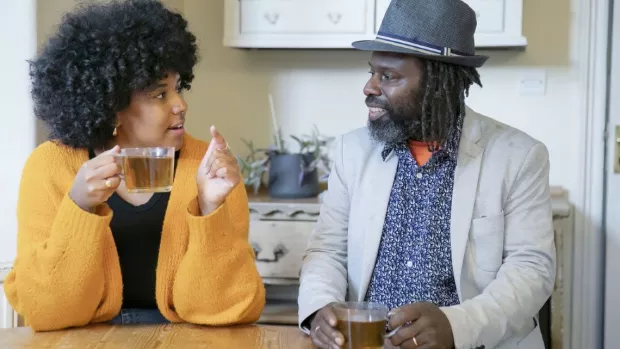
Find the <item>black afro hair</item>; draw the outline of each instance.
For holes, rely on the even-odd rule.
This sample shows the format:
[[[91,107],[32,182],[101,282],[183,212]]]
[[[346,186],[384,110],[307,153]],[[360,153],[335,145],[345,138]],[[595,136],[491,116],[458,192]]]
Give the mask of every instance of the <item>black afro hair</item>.
[[[170,72],[179,73],[182,89],[189,89],[194,76],[193,69],[198,60],[196,38],[187,28],[187,21],[179,14],[168,10],[157,0],[129,0],[83,5],[63,17],[56,34],[50,38],[37,57],[29,63],[35,115],[46,123],[51,131],[50,138],[75,148],[104,148],[111,139],[116,120],[116,113],[124,109],[129,105],[132,93],[147,88],[163,78]]]

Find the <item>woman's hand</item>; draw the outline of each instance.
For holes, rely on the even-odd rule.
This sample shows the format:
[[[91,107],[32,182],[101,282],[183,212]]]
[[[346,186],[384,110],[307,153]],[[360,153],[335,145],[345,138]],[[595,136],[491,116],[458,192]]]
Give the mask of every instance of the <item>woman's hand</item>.
[[[212,139],[199,167],[197,175],[198,199],[202,215],[207,215],[213,212],[222,204],[233,189],[241,180],[240,171],[237,160],[231,153],[226,141],[212,125],[210,130]]]
[[[121,167],[115,162],[115,155],[118,155],[120,148],[117,146],[107,151],[84,163],[76,175],[69,195],[76,205],[88,212],[92,212],[97,206],[105,202],[113,194],[120,183],[120,179]]]

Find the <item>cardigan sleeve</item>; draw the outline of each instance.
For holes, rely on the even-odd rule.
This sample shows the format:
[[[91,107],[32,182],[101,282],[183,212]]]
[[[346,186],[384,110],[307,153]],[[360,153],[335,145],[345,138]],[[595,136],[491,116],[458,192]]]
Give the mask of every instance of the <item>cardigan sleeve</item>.
[[[102,250],[104,235],[111,219],[111,214],[101,215],[88,213],[79,208],[67,194],[61,194],[59,190],[60,185],[53,180],[54,173],[63,162],[38,148],[27,161],[22,174],[17,207],[18,231],[17,257],[13,269],[8,275],[4,285],[8,301],[17,312],[24,317],[27,324],[37,331],[53,330],[88,324],[101,305],[104,282]]]
[[[255,256],[248,240],[249,228],[249,211],[248,198],[243,183],[240,183],[229,195],[224,203],[210,215],[203,217],[199,215],[197,199],[190,203],[187,214],[187,219],[189,230],[189,239],[187,251],[178,268],[173,289],[173,301],[178,315],[186,322],[209,325],[224,325],[250,323],[255,322],[261,316],[265,303],[265,289],[255,264]]]

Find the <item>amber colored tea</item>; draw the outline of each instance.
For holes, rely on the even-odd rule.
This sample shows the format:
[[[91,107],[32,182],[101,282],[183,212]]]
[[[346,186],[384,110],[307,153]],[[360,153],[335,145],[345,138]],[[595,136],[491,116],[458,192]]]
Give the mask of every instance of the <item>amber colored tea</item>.
[[[386,327],[386,320],[374,321],[354,321],[338,320],[337,329],[342,333],[345,338],[345,343],[342,348],[347,349],[382,349],[384,346],[384,338]]]
[[[130,156],[124,156],[122,160],[123,173],[126,187],[129,192],[134,193],[161,192],[168,192],[172,189],[174,173],[174,157]]]

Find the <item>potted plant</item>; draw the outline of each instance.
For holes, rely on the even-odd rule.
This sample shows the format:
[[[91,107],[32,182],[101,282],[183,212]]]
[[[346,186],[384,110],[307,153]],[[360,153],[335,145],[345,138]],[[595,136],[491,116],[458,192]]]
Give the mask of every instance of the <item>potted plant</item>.
[[[249,155],[245,158],[237,157],[246,188],[252,188],[254,194],[257,194],[262,184],[264,175],[268,168],[267,163],[269,159],[267,157],[263,158],[257,157],[257,154],[264,153],[264,151],[260,149],[256,149],[252,141],[247,141],[243,138],[242,140],[249,149]]]
[[[326,150],[333,138],[322,136],[315,126],[311,135],[291,136],[298,147],[294,150],[289,148],[282,139],[280,131],[276,132],[275,144],[266,149],[256,149],[251,141],[244,141],[251,153],[244,159],[239,159],[240,164],[246,185],[251,186],[256,194],[262,183],[263,174],[268,172],[268,192],[271,197],[288,199],[314,197],[319,194],[321,181],[325,181],[329,174],[330,160]],[[263,153],[265,157],[257,157],[258,153]]]

